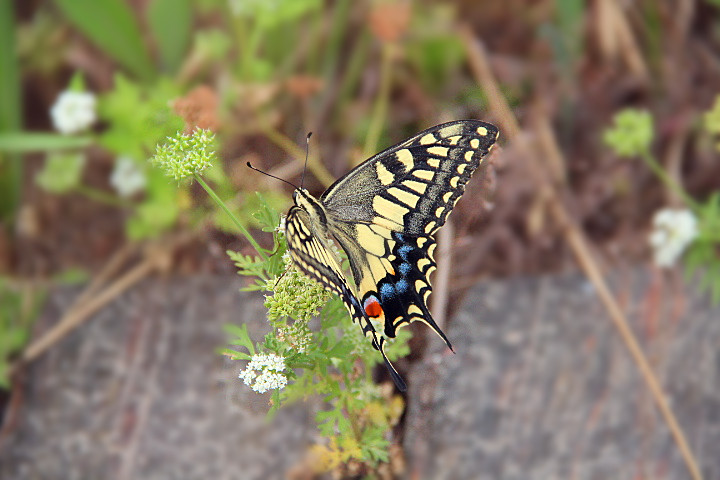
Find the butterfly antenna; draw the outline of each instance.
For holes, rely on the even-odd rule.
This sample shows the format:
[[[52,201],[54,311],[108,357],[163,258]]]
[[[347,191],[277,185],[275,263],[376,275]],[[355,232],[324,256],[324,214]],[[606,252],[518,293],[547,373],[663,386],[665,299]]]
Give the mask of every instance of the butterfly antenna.
[[[307,169],[308,160],[309,154],[309,142],[311,135],[312,137],[312,132],[307,133],[306,142],[306,155],[305,162],[301,179],[301,189],[304,185],[304,183],[305,173]]]
[[[251,169],[268,176],[275,179],[279,180],[292,186],[293,188],[298,189],[298,187],[294,184],[286,180],[273,175],[256,168],[248,161],[246,164]]]

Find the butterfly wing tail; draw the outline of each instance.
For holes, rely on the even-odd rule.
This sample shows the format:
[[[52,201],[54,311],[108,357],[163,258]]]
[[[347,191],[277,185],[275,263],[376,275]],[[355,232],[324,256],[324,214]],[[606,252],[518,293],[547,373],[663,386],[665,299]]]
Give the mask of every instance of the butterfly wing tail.
[[[378,349],[381,353],[386,367],[397,388],[402,392],[407,391],[407,386],[400,374],[396,371],[394,367],[387,357],[384,349],[385,343],[385,338],[381,336],[380,342],[380,346]]]

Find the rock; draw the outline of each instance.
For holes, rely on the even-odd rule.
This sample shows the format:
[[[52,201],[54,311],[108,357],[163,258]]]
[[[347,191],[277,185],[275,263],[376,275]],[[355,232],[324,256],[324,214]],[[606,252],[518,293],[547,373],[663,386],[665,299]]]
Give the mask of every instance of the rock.
[[[221,357],[215,350],[228,344],[222,325],[246,323],[253,338],[260,339],[268,329],[261,295],[239,292],[240,278],[202,278],[161,280],[153,279],[117,299],[53,348],[31,366],[27,376],[18,421],[0,450],[0,479],[48,478],[69,479],[113,478],[136,479],[257,479],[280,478],[303,457],[316,431],[312,410],[303,404],[281,409],[272,423],[266,420],[270,394],[258,395],[236,378],[244,364]],[[78,292],[63,288],[51,295],[38,327],[46,328],[57,320]]]
[[[447,330],[457,355],[453,355],[437,341],[423,362],[414,365],[410,375],[409,406],[405,445],[413,478],[434,479],[526,479],[690,478],[686,466],[636,367],[588,280],[581,275],[489,282],[475,287],[467,296],[468,302]],[[720,308],[711,306],[707,297],[697,294],[697,287],[677,288],[662,283],[644,270],[625,275],[615,275],[611,283],[660,380],[707,480],[720,477]]]

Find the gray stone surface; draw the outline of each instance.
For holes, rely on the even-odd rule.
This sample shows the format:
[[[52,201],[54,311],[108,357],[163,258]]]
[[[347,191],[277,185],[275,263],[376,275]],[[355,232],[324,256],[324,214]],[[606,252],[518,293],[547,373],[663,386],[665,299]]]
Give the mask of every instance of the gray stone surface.
[[[281,410],[273,422],[265,421],[269,395],[257,395],[236,378],[242,364],[224,359],[213,351],[226,345],[222,324],[246,322],[253,337],[259,339],[267,328],[261,295],[237,292],[242,283],[236,278],[193,278],[168,281],[153,279],[121,297],[56,346],[30,368],[16,424],[0,449],[0,479],[278,479],[303,456],[315,432],[313,417],[304,405]],[[65,289],[52,294],[38,328],[46,328],[68,307],[76,293]]]
[[[580,275],[525,280],[521,279],[481,284],[468,293],[468,302],[447,331],[458,355],[452,355],[436,341],[423,362],[414,365],[410,376],[409,405],[405,444],[413,479],[681,479],[690,478],[679,453],[636,368],[590,284]],[[720,479],[720,308],[711,308],[708,299],[681,285],[643,271],[613,275],[613,286],[662,383],[707,480]]]
[[[155,278],[122,296],[42,357],[27,374],[16,422],[0,448],[0,479],[280,479],[304,456],[316,433],[311,406],[298,405],[282,410],[272,422],[265,421],[268,397],[254,394],[236,378],[240,366],[215,354],[214,348],[225,345],[222,324],[246,322],[255,339],[266,331],[261,295],[238,292],[239,278],[190,278],[165,281]],[[447,329],[458,355],[452,355],[437,342],[423,361],[412,366],[404,439],[411,479],[689,479],[678,452],[641,379],[589,283],[580,275],[483,283],[469,293],[465,306]],[[720,479],[720,311],[690,289],[636,272],[616,276],[613,285],[669,395],[708,480]],[[68,307],[77,292],[63,289],[53,293],[37,328],[46,329]]]

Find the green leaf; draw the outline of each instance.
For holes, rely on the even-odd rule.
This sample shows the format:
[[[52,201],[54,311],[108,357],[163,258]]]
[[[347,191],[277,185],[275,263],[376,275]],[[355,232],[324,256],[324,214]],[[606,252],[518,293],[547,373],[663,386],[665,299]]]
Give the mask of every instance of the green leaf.
[[[147,11],[147,20],[154,37],[164,67],[174,74],[179,69],[190,44],[192,20],[192,12],[189,0],[152,0]]]
[[[80,153],[56,153],[48,156],[45,162],[44,167],[36,176],[36,181],[41,187],[50,192],[57,193],[65,193],[77,187],[80,183],[86,160],[85,156]]]
[[[93,140],[91,137],[68,136],[50,133],[14,132],[0,133],[0,152],[22,153],[63,150],[76,149],[84,148],[92,144]]]
[[[128,4],[121,0],[55,0],[56,4],[68,19],[72,23],[97,46],[136,76],[145,80],[151,79],[154,75],[154,68],[153,63],[143,42],[139,27]]]
[[[111,126],[104,131],[99,140],[101,145],[114,153],[140,159],[147,158],[161,140],[183,128],[183,120],[171,111],[169,101],[179,95],[178,88],[170,79],[162,78],[151,86],[141,86],[121,75],[116,75],[114,89],[99,99],[98,110],[100,118],[108,122]]]
[[[226,325],[225,328],[226,331],[231,334],[235,337],[232,344],[241,346],[245,347],[248,351],[250,355],[254,355],[256,352],[253,342],[247,330],[247,324],[243,324],[242,326],[238,327],[231,325]]]
[[[14,8],[16,2],[5,1],[0,3],[0,133],[19,130],[22,122],[20,75],[20,69],[17,56],[16,41],[17,34],[14,22]],[[0,155],[0,221],[12,219],[20,201],[21,194],[23,170],[22,159],[18,156],[12,156]]]
[[[174,225],[179,213],[179,207],[177,199],[178,189],[163,173],[156,169],[149,169],[148,174],[148,180],[145,201],[137,207],[134,215],[128,219],[126,226],[126,233],[132,239],[155,237]]]

